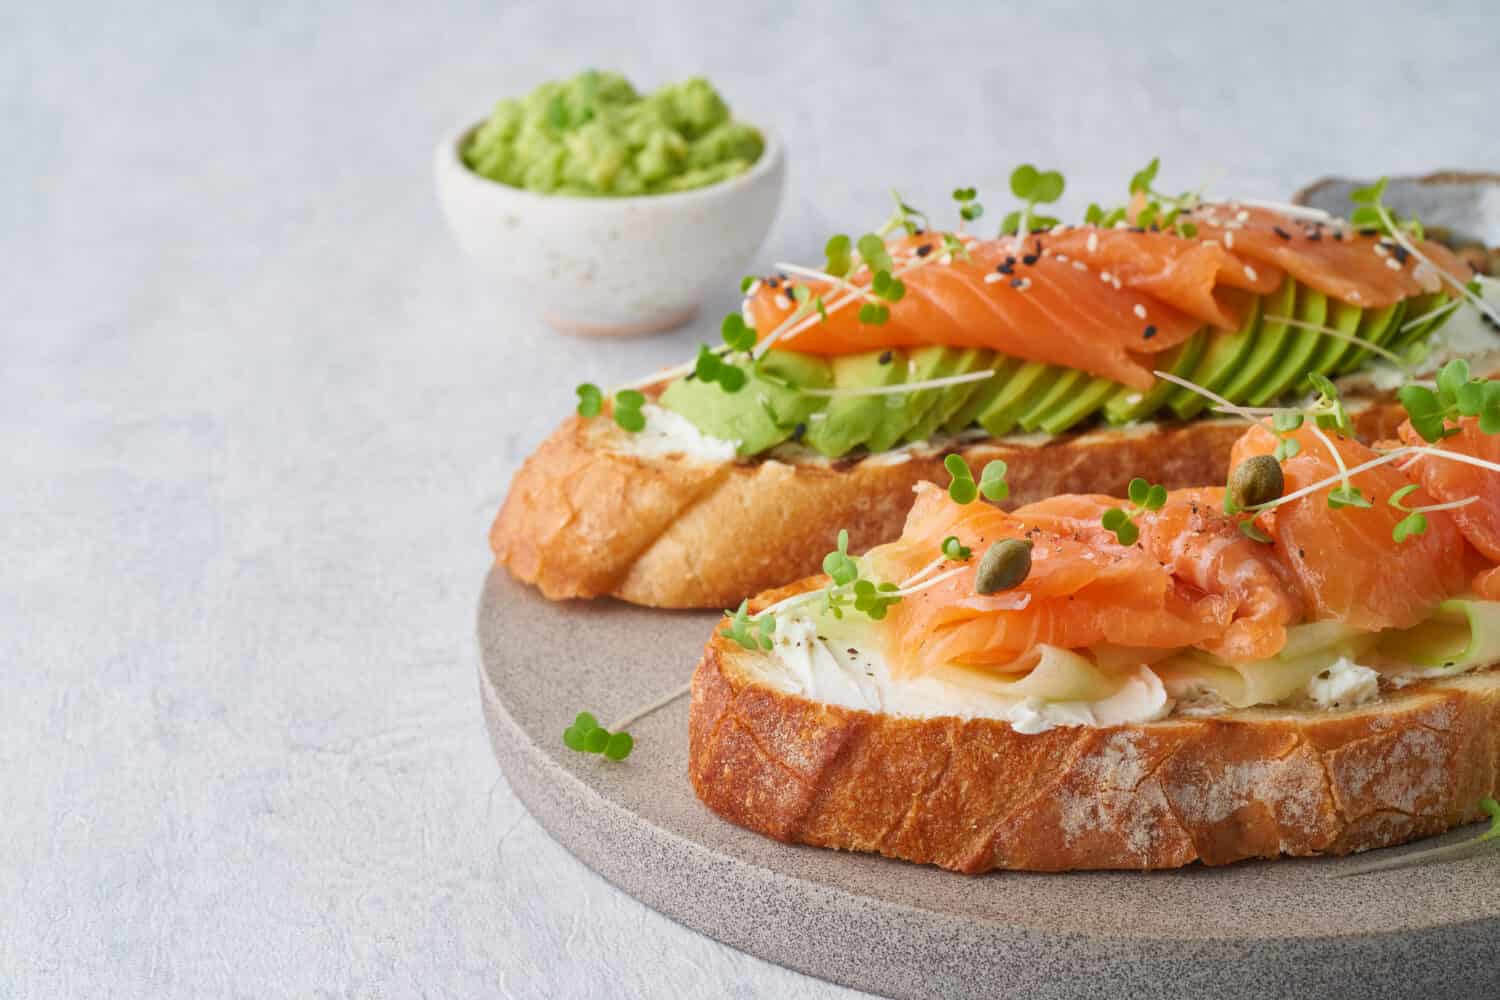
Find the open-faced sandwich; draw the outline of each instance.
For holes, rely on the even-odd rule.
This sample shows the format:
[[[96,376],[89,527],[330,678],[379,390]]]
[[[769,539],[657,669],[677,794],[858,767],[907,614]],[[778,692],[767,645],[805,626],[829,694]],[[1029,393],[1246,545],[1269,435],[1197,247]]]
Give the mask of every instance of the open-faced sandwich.
[[[1009,215],[997,239],[936,230],[904,203],[878,234],[830,239],[821,269],[782,265],[777,275],[746,280],[743,311],[725,318],[723,346],[702,348],[695,362],[608,393],[581,385],[579,410],[522,465],[490,535],[497,561],[553,599],[607,595],[659,607],[729,607],[749,593],[813,572],[836,530],[845,528],[855,551],[895,538],[911,505],[912,485],[938,476],[951,453],[977,466],[999,459],[1008,463],[1012,504],[1067,492],[1119,492],[1136,473],[1173,488],[1221,480],[1238,430],[1181,381],[1192,382],[1237,405],[1262,406],[1307,390],[1310,375],[1340,378],[1358,431],[1372,438],[1393,434],[1399,415],[1384,375],[1459,355],[1479,359],[1500,341],[1479,323],[1470,267],[1389,213],[1376,186],[1349,223],[1312,210],[1156,193],[1154,164],[1132,180],[1130,209],[1091,207],[1084,225],[1062,225],[1035,212],[1062,192],[1062,177],[1023,166],[1011,180],[1025,207]],[[966,223],[982,213],[971,189],[954,192]]]
[[[893,856],[971,873],[995,869],[1161,868],[1285,855],[1336,855],[1405,842],[1473,820],[1500,784],[1500,383],[1471,378],[1465,362],[1452,361],[1432,384],[1410,383],[1399,391],[1408,419],[1391,442],[1361,444],[1331,386],[1307,409],[1228,408],[1242,418],[1226,486],[1170,490],[1137,479],[1124,497],[1066,494],[1004,511],[977,498],[1005,499],[1004,467],[974,472],[952,457],[950,488],[921,483],[901,537],[855,558],[842,545],[825,558],[826,575],[763,594],[741,607],[710,641],[692,681],[690,775],[700,799],[723,817],[777,839]]]

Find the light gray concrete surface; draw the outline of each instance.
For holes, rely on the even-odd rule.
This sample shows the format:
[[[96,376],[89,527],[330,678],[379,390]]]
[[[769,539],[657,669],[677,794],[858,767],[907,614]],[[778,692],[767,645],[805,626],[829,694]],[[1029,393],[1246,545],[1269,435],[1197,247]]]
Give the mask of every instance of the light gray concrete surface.
[[[812,254],[830,229],[854,229],[883,213],[888,186],[935,206],[955,184],[978,184],[995,210],[1009,168],[1025,158],[1067,171],[1069,209],[1120,194],[1130,171],[1160,152],[1169,184],[1188,186],[1222,169],[1221,189],[1272,198],[1319,174],[1500,166],[1493,95],[1500,91],[1500,12],[1480,3],[1157,5],[860,4],[807,10],[764,4],[493,5],[27,4],[0,13],[0,792],[0,997],[853,995],[741,955],[674,925],[606,885],[540,832],[499,778],[479,716],[472,614],[488,561],[483,534],[516,464],[569,406],[574,383],[633,373],[686,353],[712,324],[657,340],[605,345],[553,336],[500,297],[448,241],[427,176],[431,143],[502,96],[587,65],[619,67],[645,85],[706,71],[748,116],[775,122],[790,147],[789,193],[762,258]]]

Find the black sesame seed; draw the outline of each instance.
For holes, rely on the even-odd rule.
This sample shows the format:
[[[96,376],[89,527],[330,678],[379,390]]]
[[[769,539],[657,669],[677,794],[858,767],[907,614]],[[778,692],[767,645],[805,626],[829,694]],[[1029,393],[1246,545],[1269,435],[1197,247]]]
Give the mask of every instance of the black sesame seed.
[[[1274,226],[1273,231],[1278,237],[1284,240],[1290,241],[1292,237],[1290,233],[1278,226]]]
[[[779,280],[775,277],[769,277],[765,279],[765,284],[774,289],[778,288],[780,284]]]
[[[1390,251],[1392,255],[1399,263],[1404,265],[1410,257],[1410,252],[1404,247],[1399,244],[1391,244]]]
[[[1009,283],[1012,288],[1023,289],[1028,284],[1027,279],[1023,278],[1013,278]]]
[[[997,265],[996,270],[999,273],[1009,275],[1014,273],[1015,258],[1008,256],[1001,264]]]
[[[847,647],[846,651],[848,655],[854,656],[858,655],[858,650],[854,647]]]
[[[1142,335],[1143,339],[1149,340],[1155,336],[1157,332],[1155,325],[1149,325],[1145,327]]]
[[[891,363],[894,356],[893,351],[887,350],[880,355],[878,359],[878,364],[885,365]]]
[[[1316,242],[1321,240],[1322,234],[1320,229],[1312,229],[1305,232],[1305,237],[1310,241]]]
[[[1036,264],[1039,258],[1038,254],[1025,254],[1021,259],[1022,264],[1029,266]]]
[[[807,430],[807,424],[804,422],[799,422],[794,428],[790,439],[795,442],[801,442]]]
[[[1358,231],[1361,236],[1374,236],[1378,234],[1380,230],[1373,228],[1363,228]]]
[[[1344,238],[1342,231],[1335,230],[1333,234],[1333,240],[1342,242]]]
[[[916,248],[915,252],[918,257],[926,258],[932,251],[933,247],[929,244],[922,244]]]

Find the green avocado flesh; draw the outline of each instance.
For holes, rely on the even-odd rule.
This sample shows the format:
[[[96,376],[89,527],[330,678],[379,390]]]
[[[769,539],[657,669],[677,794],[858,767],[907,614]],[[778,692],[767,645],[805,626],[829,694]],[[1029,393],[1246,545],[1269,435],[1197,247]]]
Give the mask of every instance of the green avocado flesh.
[[[1189,420],[1206,413],[1204,397],[1161,378],[1146,392],[1070,368],[1007,357],[979,348],[918,347],[827,358],[773,350],[758,362],[737,361],[747,378],[745,387],[734,394],[689,375],[669,384],[658,403],[684,417],[709,436],[736,442],[738,454],[749,457],[791,440],[835,459],[862,448],[871,453],[979,428],[991,436],[1037,432],[1055,435],[1100,421],[1115,426],[1153,419]],[[1238,331],[1205,328],[1154,360],[1161,368],[1244,406],[1261,406],[1307,390],[1307,374],[1343,375],[1368,363],[1375,353],[1355,340],[1409,356],[1420,353],[1445,317],[1405,325],[1435,310],[1445,299],[1442,293],[1418,296],[1385,308],[1363,309],[1328,297],[1289,278],[1280,288],[1264,297],[1244,295],[1244,319]],[[991,371],[987,378],[905,391],[893,387]],[[1338,337],[1308,327],[1332,328]]]

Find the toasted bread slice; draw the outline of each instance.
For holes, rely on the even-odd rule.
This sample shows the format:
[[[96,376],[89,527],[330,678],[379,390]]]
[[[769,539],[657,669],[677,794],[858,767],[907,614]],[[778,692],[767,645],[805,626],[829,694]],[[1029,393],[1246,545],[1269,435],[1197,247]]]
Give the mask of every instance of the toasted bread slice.
[[[1500,671],[1490,670],[1383,693],[1379,701],[1345,711],[1258,709],[1105,728],[1067,727],[1025,736],[997,718],[898,717],[809,700],[777,685],[768,658],[715,634],[692,678],[689,774],[699,798],[723,818],[781,841],[871,852],[972,874],[993,870],[1158,869],[1282,856],[1339,855],[1402,843],[1480,818],[1476,803],[1500,789]]]
[[[897,537],[913,501],[912,486],[923,480],[947,482],[942,459],[951,452],[963,456],[976,472],[994,458],[1006,461],[1013,506],[1064,493],[1124,493],[1130,479],[1140,475],[1173,489],[1224,481],[1231,447],[1245,429],[1242,421],[1210,420],[1063,435],[981,439],[846,459],[707,461],[682,454],[651,455],[634,450],[631,437],[608,420],[571,417],[524,462],[493,525],[489,541],[499,563],[553,600],[611,595],[636,604],[667,608],[726,608],[761,590],[816,572],[841,528],[850,531],[850,551],[861,551]],[[1369,441],[1393,436],[1405,413],[1387,394],[1361,403],[1354,415],[1358,434]]]

